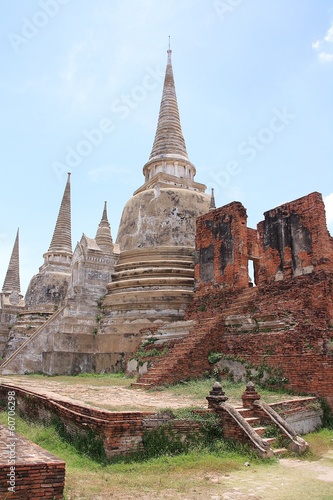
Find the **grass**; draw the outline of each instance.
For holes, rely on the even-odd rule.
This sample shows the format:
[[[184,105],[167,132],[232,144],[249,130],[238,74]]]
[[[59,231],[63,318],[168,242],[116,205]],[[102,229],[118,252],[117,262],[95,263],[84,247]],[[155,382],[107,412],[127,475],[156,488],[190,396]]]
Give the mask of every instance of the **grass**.
[[[199,379],[186,381],[170,386],[164,386],[157,390],[165,390],[177,396],[188,396],[194,399],[200,400],[204,400],[209,393],[215,381],[215,378],[206,378],[204,379]],[[226,396],[228,396],[228,402],[235,404],[241,404],[241,396],[245,389],[245,385],[242,381],[237,383],[227,380],[222,380],[221,384]],[[278,402],[278,401],[291,399],[296,397],[285,391],[278,392],[257,386],[256,388],[265,402],[270,403]]]
[[[228,474],[241,468],[243,463],[251,457],[254,459],[252,453],[245,454],[240,452],[240,448],[236,446],[232,449],[228,444],[221,442],[217,443],[214,449],[203,447],[194,448],[188,453],[181,453],[176,456],[166,455],[153,458],[143,458],[138,455],[131,457],[117,457],[112,463],[106,464],[101,461],[93,460],[83,453],[78,453],[74,446],[61,438],[53,426],[46,427],[40,424],[28,422],[17,416],[16,421],[16,428],[18,433],[52,453],[66,462],[66,486],[65,490],[67,499],[95,499],[97,495],[106,495],[105,499],[110,497],[121,498],[125,491],[127,495],[134,495],[170,489],[179,493],[186,492],[193,487],[193,475],[208,471],[223,474]],[[6,424],[7,416],[4,412],[0,414],[0,422]]]
[[[317,460],[321,459],[322,456],[333,450],[333,429],[324,428],[318,432],[307,434],[306,439],[309,444],[309,450],[305,457],[306,459]]]

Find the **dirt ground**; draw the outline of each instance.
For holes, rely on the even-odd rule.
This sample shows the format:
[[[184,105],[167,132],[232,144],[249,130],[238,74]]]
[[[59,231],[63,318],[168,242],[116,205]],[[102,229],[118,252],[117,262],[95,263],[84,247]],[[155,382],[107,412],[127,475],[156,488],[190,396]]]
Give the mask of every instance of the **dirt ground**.
[[[27,376],[4,376],[0,378],[0,383],[11,384],[22,387],[40,394],[54,396],[60,396],[95,406],[107,408],[114,410],[124,410],[153,411],[162,408],[180,408],[192,406],[200,406],[207,407],[207,400],[203,399],[202,401],[185,396],[176,396],[166,391],[147,391],[143,389],[134,389],[127,386],[109,386],[102,378],[99,385],[96,379],[97,386],[93,383],[86,383],[84,378],[80,384],[80,379],[73,379],[70,384],[51,378],[46,378],[40,379]]]

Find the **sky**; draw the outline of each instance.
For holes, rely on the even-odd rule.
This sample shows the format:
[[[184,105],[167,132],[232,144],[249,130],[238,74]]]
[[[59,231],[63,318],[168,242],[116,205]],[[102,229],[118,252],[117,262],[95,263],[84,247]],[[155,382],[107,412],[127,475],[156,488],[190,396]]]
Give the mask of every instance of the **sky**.
[[[66,173],[71,171],[73,250],[83,233],[93,238],[102,215],[104,201],[108,202],[108,214],[114,240],[117,233],[123,207],[144,181],[142,169],[150,154],[156,129],[170,35],[174,76],[182,127],[190,160],[197,168],[196,181],[215,189],[216,205],[221,206],[232,201],[240,201],[247,209],[249,227],[255,227],[267,210],[315,191],[321,192],[325,200],[328,226],[333,236],[333,0],[9,0],[0,4],[0,111],[1,194],[0,199],[0,288],[4,280],[18,226],[20,230],[20,255],[21,287],[24,294],[31,278],[43,263],[43,255],[49,248],[67,177]]]

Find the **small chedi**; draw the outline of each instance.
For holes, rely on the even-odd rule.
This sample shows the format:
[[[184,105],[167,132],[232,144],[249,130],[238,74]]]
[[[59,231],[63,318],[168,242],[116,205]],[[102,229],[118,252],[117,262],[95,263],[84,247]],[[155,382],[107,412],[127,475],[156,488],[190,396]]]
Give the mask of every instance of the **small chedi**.
[[[95,239],[83,235],[73,252],[71,236],[70,174],[67,181],[51,243],[38,273],[32,278],[24,299],[20,291],[19,266],[19,239],[17,235],[0,298],[0,374],[39,372],[50,374],[76,374],[82,372],[115,372],[133,367],[136,351],[150,332],[150,340],[169,347],[156,363],[138,378],[137,386],[147,387],[202,375],[213,367],[223,372],[231,372],[236,377],[260,374],[298,392],[320,396],[333,406],[333,241],[327,229],[322,196],[316,192],[266,212],[256,229],[248,228],[246,209],[237,201],[216,209],[213,195],[206,194],[206,186],[195,181],[196,169],[189,159],[181,127],[171,61],[171,50],[169,50],[156,134],[150,156],[143,168],[144,182],[124,207],[116,242],[113,242],[105,203]],[[249,282],[249,265],[253,262],[254,280]],[[212,353],[218,354],[212,364]]]

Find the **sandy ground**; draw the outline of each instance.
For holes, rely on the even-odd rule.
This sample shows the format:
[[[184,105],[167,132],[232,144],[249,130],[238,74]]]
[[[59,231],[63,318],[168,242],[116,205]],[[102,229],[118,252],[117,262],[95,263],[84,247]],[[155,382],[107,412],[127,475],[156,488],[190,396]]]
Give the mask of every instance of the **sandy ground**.
[[[54,379],[36,379],[26,376],[4,376],[0,378],[0,383],[11,384],[22,387],[40,394],[54,396],[61,396],[95,406],[119,410],[131,410],[148,411],[163,408],[180,408],[192,406],[198,406],[207,407],[207,403],[206,399],[200,400],[184,396],[176,396],[164,391],[147,391],[143,389],[134,389],[129,387],[115,386],[107,386],[105,381],[101,380],[102,385],[98,385],[83,383],[79,383],[77,378],[72,384],[58,381]]]

